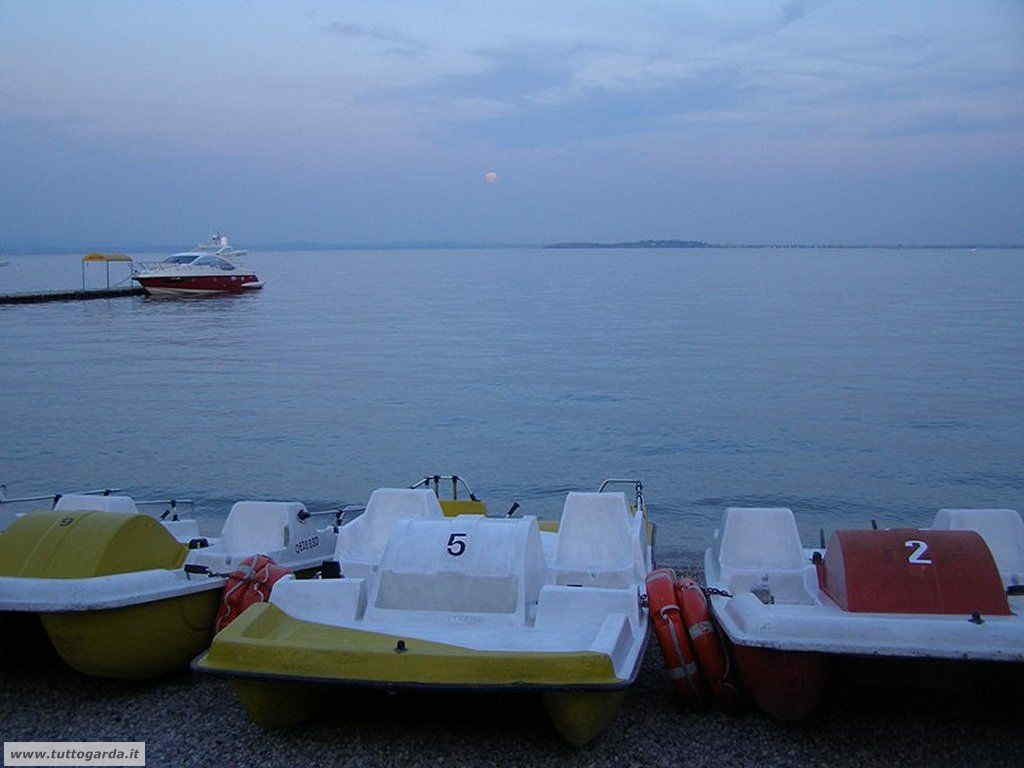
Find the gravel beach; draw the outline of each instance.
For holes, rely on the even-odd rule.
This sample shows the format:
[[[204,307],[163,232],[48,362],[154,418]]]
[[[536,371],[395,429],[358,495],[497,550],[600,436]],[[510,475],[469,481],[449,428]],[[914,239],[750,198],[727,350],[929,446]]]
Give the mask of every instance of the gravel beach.
[[[1019,698],[1015,710],[977,697],[915,690],[835,687],[816,716],[801,725],[783,725],[753,710],[739,716],[686,712],[679,708],[663,672],[661,655],[653,636],[643,667],[612,727],[589,746],[577,750],[563,743],[551,727],[536,696],[521,695],[398,693],[338,690],[335,708],[310,725],[269,732],[250,724],[228,681],[191,673],[143,684],[87,678],[57,663],[22,664],[9,654],[0,664],[0,732],[4,741],[95,740],[146,741],[147,766],[335,766],[454,765],[705,766],[944,766],[1024,766],[1024,730],[1021,726]]]

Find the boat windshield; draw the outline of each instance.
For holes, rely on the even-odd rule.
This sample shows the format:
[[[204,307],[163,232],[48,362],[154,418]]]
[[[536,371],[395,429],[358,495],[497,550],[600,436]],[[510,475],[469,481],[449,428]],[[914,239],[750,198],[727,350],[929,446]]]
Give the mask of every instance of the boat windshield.
[[[210,266],[225,270],[233,270],[236,268],[230,262],[212,255],[207,255],[198,259],[193,263],[196,265]]]
[[[180,254],[176,254],[165,259],[163,263],[188,264],[197,258],[197,254],[193,253],[184,253]]]

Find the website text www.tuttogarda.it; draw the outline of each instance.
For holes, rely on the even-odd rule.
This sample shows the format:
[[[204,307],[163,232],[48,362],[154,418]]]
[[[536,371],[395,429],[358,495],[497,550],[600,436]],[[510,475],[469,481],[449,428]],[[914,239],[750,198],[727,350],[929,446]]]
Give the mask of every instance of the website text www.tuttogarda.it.
[[[145,742],[65,742],[4,742],[4,766],[38,766],[42,767],[57,766],[145,766]]]

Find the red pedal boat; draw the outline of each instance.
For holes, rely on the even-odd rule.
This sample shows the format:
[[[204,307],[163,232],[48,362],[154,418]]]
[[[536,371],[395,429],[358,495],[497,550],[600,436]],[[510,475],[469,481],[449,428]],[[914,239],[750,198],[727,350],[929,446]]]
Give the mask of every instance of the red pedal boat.
[[[1024,662],[1024,523],[1017,511],[1001,509],[940,510],[930,529],[840,530],[833,533],[826,548],[803,549],[792,512],[783,508],[727,508],[705,559],[706,576],[714,616],[730,643],[741,679],[762,709],[782,720],[797,720],[812,712],[825,690],[832,664],[836,659],[945,660],[961,665]]]

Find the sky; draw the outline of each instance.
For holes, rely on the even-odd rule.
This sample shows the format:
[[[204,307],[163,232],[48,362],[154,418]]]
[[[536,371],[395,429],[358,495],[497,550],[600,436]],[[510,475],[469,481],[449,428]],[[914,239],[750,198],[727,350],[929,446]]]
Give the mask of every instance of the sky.
[[[1024,0],[802,0],[546,1],[352,0],[344,3],[192,0],[0,0],[0,251],[66,245],[190,244],[221,230],[243,245],[295,241],[365,243],[440,241],[499,243],[677,238],[723,243],[1024,243]]]

